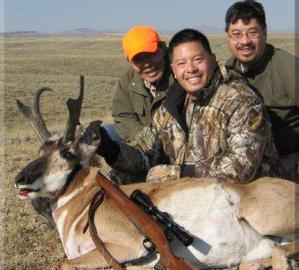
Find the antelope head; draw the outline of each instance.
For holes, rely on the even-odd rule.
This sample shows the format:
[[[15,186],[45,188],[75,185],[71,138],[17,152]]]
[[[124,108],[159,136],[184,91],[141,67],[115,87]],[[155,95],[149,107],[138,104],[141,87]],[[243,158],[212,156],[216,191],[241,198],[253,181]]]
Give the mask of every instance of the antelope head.
[[[18,174],[15,178],[15,184],[19,192],[20,199],[31,199],[33,206],[40,214],[44,216],[50,221],[52,217],[50,211],[50,204],[47,200],[57,198],[65,186],[70,175],[76,168],[80,166],[80,160],[82,160],[82,155],[78,149],[77,142],[82,131],[78,129],[82,103],[84,92],[84,77],[80,76],[80,91],[78,99],[69,99],[66,103],[69,113],[69,117],[63,137],[51,136],[41,115],[40,110],[40,97],[43,92],[52,91],[49,87],[40,88],[36,93],[32,110],[29,106],[24,105],[21,101],[17,100],[17,104],[20,110],[31,123],[39,138],[42,144],[38,152],[38,158],[32,161],[24,168]],[[47,199],[39,199],[41,198],[49,198]]]

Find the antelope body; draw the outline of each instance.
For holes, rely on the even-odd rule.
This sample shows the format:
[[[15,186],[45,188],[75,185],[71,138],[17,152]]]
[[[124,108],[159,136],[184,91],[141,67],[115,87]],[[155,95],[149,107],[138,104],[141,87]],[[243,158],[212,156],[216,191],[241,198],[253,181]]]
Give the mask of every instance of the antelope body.
[[[193,236],[194,240],[190,246],[186,247],[174,237],[171,242],[172,249],[177,256],[184,258],[196,268],[225,267],[243,263],[244,267],[250,262],[270,258],[281,243],[289,243],[295,240],[299,222],[299,213],[295,206],[298,199],[298,186],[293,182],[281,179],[264,177],[248,184],[231,184],[208,178],[186,178],[166,183],[140,183],[132,185],[121,186],[122,190],[129,196],[135,189],[139,189],[146,193],[160,210],[169,213],[175,222],[182,226]],[[75,140],[50,139],[46,138],[40,150],[40,157],[28,164],[16,177],[16,186],[19,190],[19,196],[23,199],[49,198],[51,202],[52,213],[68,260],[63,269],[105,267],[110,266],[97,251],[88,231],[84,232],[87,221],[87,214],[90,203],[94,195],[100,188],[95,180],[97,168],[88,166],[78,170],[79,163],[86,162],[86,154]],[[110,198],[106,197],[96,212],[95,223],[99,235],[112,255],[120,262],[127,262],[147,255],[148,251],[142,243],[145,238],[116,206]],[[289,269],[284,253],[273,267],[277,269]],[[157,258],[153,258],[144,267],[153,266]],[[66,132],[68,138],[76,138]]]
[[[144,183],[122,186],[122,190],[129,195],[137,188],[147,193],[158,208],[169,213],[175,221],[192,234],[194,238],[192,245],[186,248],[174,238],[171,244],[176,255],[185,258],[196,267],[216,267],[228,266],[270,257],[273,247],[279,243],[289,233],[295,231],[296,225],[294,204],[295,200],[295,185],[291,182],[285,180],[272,178],[263,178],[246,185],[237,185],[222,183],[214,179],[189,179],[185,178],[168,183]],[[88,231],[83,233],[84,228],[87,222],[87,214],[90,202],[94,195],[100,188],[95,180],[97,168],[90,167],[80,170],[68,186],[63,194],[56,197],[65,185],[69,172],[68,170],[65,175],[52,175],[40,177],[28,185],[20,173],[17,184],[22,198],[28,197],[45,196],[52,198],[51,204],[54,218],[66,255],[77,267],[103,267],[108,265],[97,251]],[[118,261],[123,262],[144,256],[147,252],[142,243],[144,236],[131,224],[127,218],[114,204],[110,199],[106,198],[96,212],[95,221],[98,233],[108,248]],[[281,236],[274,240],[265,235],[272,235]],[[54,183],[58,190],[53,189]]]

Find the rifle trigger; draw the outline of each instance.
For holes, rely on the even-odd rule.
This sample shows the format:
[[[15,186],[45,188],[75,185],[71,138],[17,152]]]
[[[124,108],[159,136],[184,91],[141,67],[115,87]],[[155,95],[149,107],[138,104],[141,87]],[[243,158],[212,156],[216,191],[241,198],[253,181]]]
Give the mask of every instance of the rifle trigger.
[[[167,270],[165,268],[158,263],[154,266],[154,270]]]
[[[153,243],[149,238],[145,238],[143,241],[143,245],[146,250],[150,253],[154,252],[155,251],[156,251],[155,245]]]

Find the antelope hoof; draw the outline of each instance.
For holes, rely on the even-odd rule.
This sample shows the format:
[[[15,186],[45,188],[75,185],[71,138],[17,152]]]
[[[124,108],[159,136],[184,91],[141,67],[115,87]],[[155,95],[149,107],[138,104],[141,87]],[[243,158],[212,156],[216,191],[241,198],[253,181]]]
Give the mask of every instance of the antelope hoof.
[[[275,247],[272,251],[272,269],[275,270],[292,270],[292,269],[289,263],[288,264],[288,260],[284,250],[279,247]]]
[[[76,268],[71,265],[68,261],[63,262],[60,266],[60,270],[75,270]]]
[[[258,263],[241,263],[239,266],[238,270],[264,270],[266,269],[262,264]]]

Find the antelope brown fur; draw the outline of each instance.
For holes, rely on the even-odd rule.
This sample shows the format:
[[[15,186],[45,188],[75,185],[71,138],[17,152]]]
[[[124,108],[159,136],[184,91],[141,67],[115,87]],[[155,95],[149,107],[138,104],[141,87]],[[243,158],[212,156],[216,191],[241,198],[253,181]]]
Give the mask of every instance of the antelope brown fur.
[[[203,269],[213,267],[226,267],[240,264],[240,269],[261,269],[270,265],[276,270],[291,269],[286,257],[298,251],[298,244],[295,240],[298,231],[299,217],[298,208],[295,207],[298,199],[298,185],[290,181],[276,178],[264,177],[248,184],[231,184],[208,178],[186,178],[166,183],[141,183],[119,187],[128,195],[137,188],[148,194],[151,199],[159,209],[170,214],[174,220],[192,234],[194,241],[189,247],[184,247],[174,236],[171,242],[171,247],[176,255],[184,258],[197,269]],[[100,189],[95,180],[98,168],[90,166],[89,162],[72,177],[74,171],[82,162],[86,163],[86,152],[82,153],[82,148],[76,140],[75,127],[67,127],[66,135],[58,139],[54,139],[49,136],[41,135],[43,143],[37,159],[29,163],[16,177],[15,182],[21,198],[34,200],[38,198],[46,198],[51,202],[52,214],[60,236],[68,261],[63,264],[62,269],[89,269],[109,266],[96,249],[88,230],[84,233],[84,228],[87,222],[87,213],[90,202],[96,192]],[[94,216],[98,233],[110,252],[120,263],[141,257],[147,254],[147,250],[143,246],[144,237],[115,205],[112,200],[106,197]],[[80,110],[83,96],[83,87],[81,83],[81,90],[77,105],[72,106],[74,110]],[[75,119],[70,120],[71,125],[78,125],[80,113],[76,113]],[[142,266],[152,268],[157,259]],[[90,148],[90,158],[94,158],[93,153],[95,146]]]

